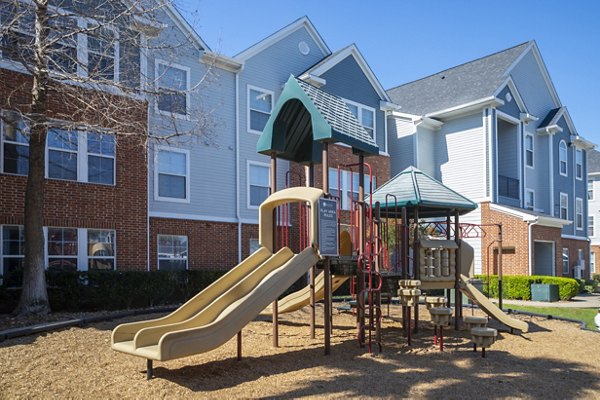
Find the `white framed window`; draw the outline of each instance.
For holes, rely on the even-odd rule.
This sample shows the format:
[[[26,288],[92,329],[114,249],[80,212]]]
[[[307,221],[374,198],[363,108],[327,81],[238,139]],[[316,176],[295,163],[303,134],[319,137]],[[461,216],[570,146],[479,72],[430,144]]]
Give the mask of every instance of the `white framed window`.
[[[576,198],[576,222],[576,229],[581,230],[585,229],[584,228],[583,219],[583,199],[579,198]]]
[[[0,262],[0,276],[7,276],[22,270],[24,261],[24,227],[16,225],[4,225],[0,231],[1,242],[2,246],[0,250],[2,256]]]
[[[568,195],[565,193],[560,192],[560,211],[559,215],[561,219],[568,220]]]
[[[78,232],[77,228],[47,227],[48,269],[67,271],[78,271],[78,257],[79,253],[78,238]]]
[[[588,215],[588,237],[592,238],[595,237],[595,217],[592,215]]]
[[[575,171],[576,179],[581,180],[583,179],[583,150],[579,149],[575,149]]]
[[[596,273],[595,264],[595,252],[591,251],[593,252],[590,252],[590,263],[589,261],[590,267],[590,273]]]
[[[249,241],[249,254],[252,254],[257,251],[260,247],[259,240],[256,238],[250,238]]]
[[[563,248],[562,251],[562,271],[563,275],[568,275],[570,271],[569,264],[569,248]]]
[[[564,176],[568,176],[568,154],[566,142],[562,139],[559,143],[559,171],[560,175]]]
[[[171,271],[184,270],[188,269],[188,237],[180,235],[158,235],[158,269],[161,270]]]
[[[28,175],[28,171],[29,165],[28,161],[29,157],[29,131],[27,125],[21,120],[17,118],[9,120],[10,113],[3,113],[3,117],[0,121],[2,145],[2,172],[11,174],[22,175]]]
[[[124,29],[127,34],[122,37],[114,24],[102,22],[103,27],[97,28],[99,21],[75,13],[73,5],[65,3],[63,9],[51,3],[48,8],[49,20],[49,39],[55,41],[49,49],[48,66],[52,74],[62,79],[71,75],[77,75],[99,81],[120,81],[119,69],[125,69],[126,80],[121,82],[131,88],[140,88],[141,54],[139,47],[139,34],[132,35],[133,31]],[[11,24],[9,31],[2,39],[2,59],[14,63],[19,70],[24,69],[17,66],[23,61],[30,63],[33,59],[33,51],[30,50],[34,40],[34,12],[29,2],[24,1],[3,5],[0,15],[2,26]],[[9,63],[8,67],[16,68]],[[120,51],[122,47],[126,51]]]
[[[534,166],[534,138],[532,134],[528,133],[526,133],[525,138],[525,166],[533,168]]]
[[[101,184],[114,185],[115,181],[115,136],[111,134],[105,134],[94,132],[87,132],[86,138],[87,150],[87,182]]]
[[[269,164],[248,161],[248,173],[247,206],[252,209],[257,209],[260,205],[268,196],[270,192],[270,168]]]
[[[526,189],[525,192],[525,208],[533,211],[535,208],[535,193],[534,191],[530,189]]]
[[[110,185],[114,185],[116,180],[116,142],[114,134],[89,131],[68,130],[57,128],[52,128],[48,130],[47,143],[46,177],[53,179],[69,180],[90,183]]]
[[[155,153],[154,180],[154,194],[155,200],[166,201],[181,202],[190,203],[190,154],[188,150],[164,146],[158,146]]]
[[[116,263],[115,256],[115,231],[113,230],[87,229],[87,266],[88,270],[115,270]]]
[[[254,86],[248,85],[247,90],[247,102],[248,106],[247,125],[248,131],[252,133],[261,134],[271,114],[273,108],[274,92]]]
[[[178,64],[170,63],[157,59],[155,63],[155,80],[158,92],[155,109],[158,114],[162,114],[179,117],[187,117],[190,103],[189,101],[190,87],[190,68]]]
[[[589,179],[587,183],[587,199],[590,200],[594,200],[594,181],[593,179]]]
[[[344,100],[347,106],[352,113],[358,120],[368,133],[375,141],[376,138],[376,113],[374,108],[355,102],[345,99]]]
[[[341,202],[341,209],[350,211],[352,203],[358,201],[359,185],[359,174],[356,172],[352,172],[345,170],[340,171],[340,175],[338,178],[338,172],[337,168],[329,168],[329,178],[330,194]],[[365,176],[365,196],[369,195],[370,185],[369,176]],[[373,192],[376,188],[376,177],[373,175]]]
[[[77,132],[60,129],[56,128],[48,129],[47,144],[47,178],[78,181],[78,162],[79,142]]]

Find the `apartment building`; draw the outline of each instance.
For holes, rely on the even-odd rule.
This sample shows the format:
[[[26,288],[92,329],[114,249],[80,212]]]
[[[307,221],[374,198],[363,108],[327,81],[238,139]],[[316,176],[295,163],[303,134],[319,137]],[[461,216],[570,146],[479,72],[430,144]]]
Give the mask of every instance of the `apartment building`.
[[[482,226],[478,234],[468,240],[476,250],[475,273],[498,273],[498,230],[493,224],[502,224],[503,272],[509,274],[536,274],[577,277],[589,275],[589,256],[587,194],[587,154],[595,146],[579,135],[566,107],[561,102],[536,43],[531,41],[388,90],[391,100],[403,108],[389,116],[389,144],[393,174],[412,164],[480,205],[478,210],[467,215],[462,221]]]
[[[599,274],[600,270],[597,263],[597,258],[600,262],[600,235],[597,231],[597,224],[600,223],[600,153],[596,150],[592,150],[588,152],[587,163],[588,172],[587,189],[588,214],[587,225],[587,232],[591,247],[589,267],[591,274]]]

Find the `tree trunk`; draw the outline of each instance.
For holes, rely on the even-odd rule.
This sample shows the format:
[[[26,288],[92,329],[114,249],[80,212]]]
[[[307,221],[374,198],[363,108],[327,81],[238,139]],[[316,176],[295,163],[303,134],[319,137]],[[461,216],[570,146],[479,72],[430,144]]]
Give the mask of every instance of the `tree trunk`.
[[[16,311],[19,315],[36,314],[47,314],[50,310],[46,285],[45,272],[43,221],[45,166],[45,152],[47,132],[48,85],[49,81],[45,43],[47,43],[48,29],[47,0],[37,0],[36,5],[34,65],[30,125],[29,156],[29,171],[25,196],[24,222],[25,250],[22,291],[19,305]]]

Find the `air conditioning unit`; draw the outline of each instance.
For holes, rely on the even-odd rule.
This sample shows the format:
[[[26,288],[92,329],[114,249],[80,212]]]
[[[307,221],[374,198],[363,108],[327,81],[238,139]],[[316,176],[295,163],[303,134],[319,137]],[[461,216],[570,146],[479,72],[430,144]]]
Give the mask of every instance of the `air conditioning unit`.
[[[575,265],[574,272],[574,278],[579,279],[583,279],[583,272],[585,268],[585,265],[583,264],[577,264],[579,265]]]

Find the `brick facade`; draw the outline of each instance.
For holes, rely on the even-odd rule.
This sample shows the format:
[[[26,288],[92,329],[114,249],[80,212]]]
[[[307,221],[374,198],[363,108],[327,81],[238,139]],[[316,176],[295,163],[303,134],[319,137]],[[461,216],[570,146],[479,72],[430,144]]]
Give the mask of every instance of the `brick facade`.
[[[553,274],[556,276],[575,277],[575,267],[578,263],[578,251],[583,250],[585,260],[589,260],[589,245],[587,241],[564,238],[561,235],[561,228],[537,225],[531,225],[531,244],[529,234],[529,223],[518,217],[491,210],[489,201],[480,204],[482,225],[502,224],[503,240],[502,248],[503,252],[503,273],[509,275],[529,275],[529,257],[531,257],[532,270],[535,263],[535,253],[531,245],[537,241],[554,243],[554,257]],[[493,241],[497,240],[497,227],[484,227],[487,233],[482,239],[482,273],[498,274],[497,256],[498,248],[497,243],[490,245]],[[563,273],[562,256],[563,248],[569,248],[569,273]],[[589,262],[586,262],[586,274],[589,273]]]
[[[118,269],[146,269],[147,261],[147,162],[145,149],[139,145],[139,139],[134,136],[117,136],[115,159],[115,186],[47,179],[44,185],[45,204],[44,209],[44,226],[79,228],[111,229],[116,231],[116,261]],[[24,225],[23,211],[27,177],[5,174],[0,174],[0,225],[9,224]],[[30,98],[31,78],[25,75],[5,70],[0,70],[0,106],[3,110],[20,109],[26,111]],[[74,111],[68,108],[54,90],[49,93],[50,115],[75,115]],[[146,103],[130,101],[130,112],[135,105],[137,111],[114,117],[140,121],[140,126],[147,123]],[[78,122],[94,121],[94,115],[84,115]]]

